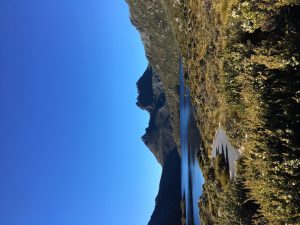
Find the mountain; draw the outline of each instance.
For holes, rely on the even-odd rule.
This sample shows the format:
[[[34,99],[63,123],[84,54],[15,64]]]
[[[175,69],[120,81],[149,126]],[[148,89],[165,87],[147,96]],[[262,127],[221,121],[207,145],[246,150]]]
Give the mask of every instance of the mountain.
[[[147,93],[140,94],[140,107],[150,112],[150,122],[143,139],[165,170],[170,155],[175,148],[179,153],[179,136],[178,59],[181,54],[186,73],[185,81],[189,88],[196,116],[195,121],[200,129],[203,150],[198,158],[205,180],[202,198],[199,202],[202,224],[300,224],[300,175],[299,171],[300,159],[300,90],[300,24],[299,20],[300,0],[283,0],[261,1],[235,0],[222,1],[204,0],[193,1],[171,0],[127,0],[130,11],[131,20],[140,33],[152,73],[152,78],[145,76],[140,83],[152,82],[152,86],[147,88]],[[222,126],[234,148],[238,150],[241,156],[237,162],[236,179],[231,181],[219,162],[210,157],[217,128]],[[156,206],[151,221],[162,221],[157,210],[165,205],[165,198],[157,198]],[[173,175],[168,169],[162,177],[159,195],[166,186],[165,179]],[[153,81],[160,84],[160,94],[154,96],[154,88]],[[159,80],[155,81],[155,75],[159,75]],[[166,142],[160,137],[165,134]]]
[[[137,83],[138,91],[139,92],[137,104],[140,108],[149,112],[150,116],[149,125],[146,129],[146,133],[143,135],[142,139],[147,146],[152,152],[160,164],[163,166],[165,162],[167,155],[175,148],[177,148],[173,135],[174,131],[170,112],[170,108],[168,104],[161,80],[159,75],[153,71],[150,65],[149,65],[144,73]]]
[[[170,108],[168,104],[161,80],[159,75],[153,71],[150,65],[149,65],[144,73],[137,83],[138,93],[137,104],[140,108],[149,112],[150,116],[149,125],[142,139],[147,146],[152,152],[163,168],[159,188],[158,194],[156,198],[156,205],[150,220],[149,225],[181,225],[181,210],[180,206],[181,196],[181,162],[176,143],[174,139],[172,122],[170,112]]]
[[[179,52],[177,43],[168,16],[167,9],[170,8],[161,1],[153,1],[149,0],[143,1],[127,0],[130,11],[130,17],[133,24],[141,34],[141,38],[145,47],[145,52],[149,65],[137,84],[139,94],[137,104],[140,108],[149,112],[150,116],[149,125],[142,139],[154,155],[163,168],[158,194],[155,201],[156,203],[154,211],[148,225],[181,225],[181,209],[180,205],[181,197],[181,166],[179,141]]]
[[[153,71],[160,76],[162,89],[164,90],[165,96],[169,106],[171,124],[173,128],[172,132],[176,143],[179,144],[179,98],[178,94],[179,74],[179,48],[170,23],[168,8],[169,8],[164,2],[159,0],[157,1],[148,0],[142,1],[130,0],[126,0],[129,6],[131,22],[137,29],[140,33],[145,49],[145,54]]]

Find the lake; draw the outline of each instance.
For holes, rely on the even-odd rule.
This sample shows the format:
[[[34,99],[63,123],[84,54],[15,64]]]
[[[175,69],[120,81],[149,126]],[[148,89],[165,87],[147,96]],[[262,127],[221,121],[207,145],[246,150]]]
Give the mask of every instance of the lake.
[[[185,225],[200,225],[199,210],[198,204],[199,198],[202,192],[202,187],[204,180],[198,163],[197,156],[200,150],[201,143],[200,134],[196,124],[194,113],[194,109],[191,103],[190,98],[189,89],[185,86],[184,77],[184,71],[182,61],[180,58],[180,127],[181,163],[181,184],[183,208],[183,214],[185,218]]]

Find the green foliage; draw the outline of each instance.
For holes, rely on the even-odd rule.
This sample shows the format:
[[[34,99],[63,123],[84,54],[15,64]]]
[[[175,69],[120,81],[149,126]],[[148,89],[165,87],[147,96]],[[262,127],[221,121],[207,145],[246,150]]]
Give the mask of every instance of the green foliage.
[[[248,198],[248,191],[245,187],[243,183],[243,179],[239,176],[235,179],[230,181],[227,176],[227,180],[226,187],[222,186],[222,182],[218,179],[216,174],[216,179],[208,179],[205,183],[203,189],[203,193],[199,202],[201,218],[201,222],[205,225],[210,224],[235,225],[239,225],[243,224],[247,225],[252,223],[254,216],[257,211],[258,205]],[[210,169],[213,173],[218,171],[218,164],[221,165],[221,171],[226,168],[223,163],[219,163],[224,160],[222,159],[221,154],[219,158],[216,159],[215,167],[214,171]],[[214,178],[212,175],[210,178]]]
[[[229,168],[227,163],[226,165],[226,161],[224,155],[225,154],[220,154],[216,156],[215,163],[215,176],[220,183],[223,188],[226,189],[228,184],[229,179]]]
[[[271,30],[275,29],[276,23],[276,16],[281,13],[281,11],[284,7],[296,5],[300,4],[299,0],[260,0],[256,1],[248,0],[241,0],[232,11],[231,15],[234,20],[234,23],[240,26],[244,32],[252,33],[258,29],[260,29],[267,32]]]
[[[300,0],[259,0],[255,1],[243,0],[214,0],[189,0],[180,1],[174,12],[178,21],[177,38],[189,75],[187,82],[190,86],[193,102],[197,109],[198,121],[203,141],[203,153],[198,157],[206,181],[200,203],[202,224],[300,224],[300,86],[300,23],[299,19],[300,9]],[[243,159],[235,181],[226,180],[221,164],[212,169],[210,155],[211,147],[215,131],[220,123],[225,128],[234,146],[243,150]],[[251,205],[256,207],[254,211],[249,210]]]
[[[227,101],[233,104],[240,105],[242,110],[237,112],[242,125],[240,134],[247,134],[247,138],[240,137],[241,144],[244,148],[246,170],[244,170],[245,182],[252,199],[259,203],[260,207],[259,212],[272,224],[298,224],[300,219],[299,192],[300,179],[299,168],[299,153],[298,149],[300,145],[299,126],[299,115],[300,105],[298,99],[298,93],[300,89],[299,42],[296,37],[299,37],[299,27],[295,20],[295,12],[291,9],[285,11],[276,4],[274,9],[275,15],[271,9],[266,18],[261,18],[258,27],[254,22],[253,30],[244,30],[245,33],[239,33],[228,42],[228,47],[224,54],[225,81]],[[251,3],[247,12],[239,11],[245,16],[239,21],[249,20],[248,15],[249,11],[255,13],[264,8]],[[272,23],[272,27],[264,28],[262,23]],[[279,18],[283,21],[280,25],[275,23]],[[274,18],[273,23],[270,19],[271,14]],[[253,21],[259,20],[255,16]],[[241,25],[237,21],[236,26]]]

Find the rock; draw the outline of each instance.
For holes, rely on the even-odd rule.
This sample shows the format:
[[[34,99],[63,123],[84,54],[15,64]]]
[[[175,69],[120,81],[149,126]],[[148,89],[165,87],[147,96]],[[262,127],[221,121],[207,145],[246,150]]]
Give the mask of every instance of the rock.
[[[181,225],[181,219],[182,215],[180,203],[181,201],[181,161],[176,148],[167,155],[164,167],[163,168],[158,194],[156,198],[156,204],[155,209],[148,224],[149,225]]]
[[[154,72],[150,66],[148,66],[142,77],[141,77],[137,83],[138,91],[139,92],[137,104],[140,108],[149,112],[150,114],[149,126],[146,128],[146,132],[143,136],[142,139],[147,146],[152,152],[155,156],[159,163],[163,166],[166,158],[170,151],[177,147],[173,134],[174,133],[174,129],[171,117],[169,105],[166,101],[166,97],[161,80],[158,74]]]
[[[168,8],[163,0],[147,0],[143,1],[131,0],[126,0],[129,6],[130,12],[130,18],[133,24],[140,33],[145,49],[146,56],[153,71],[158,74],[161,80],[161,84],[164,91],[166,100],[168,103],[171,117],[171,121],[173,128],[173,134],[175,142],[179,145],[179,97],[178,93],[179,75],[179,48],[175,36],[172,31],[171,25],[170,14]]]
[[[149,62],[149,66],[137,83],[138,91],[137,105],[142,109],[148,111],[150,115],[149,125],[142,139],[147,146],[155,156],[158,161],[163,167],[158,194],[156,198],[155,208],[148,225],[181,225],[181,209],[180,205],[181,197],[181,164],[179,148],[179,95],[178,91],[179,81],[179,48],[171,28],[168,10],[163,0],[147,0],[143,1],[131,0],[126,0],[129,6],[130,12],[130,17],[133,24],[141,34],[141,38],[145,47],[146,56]]]

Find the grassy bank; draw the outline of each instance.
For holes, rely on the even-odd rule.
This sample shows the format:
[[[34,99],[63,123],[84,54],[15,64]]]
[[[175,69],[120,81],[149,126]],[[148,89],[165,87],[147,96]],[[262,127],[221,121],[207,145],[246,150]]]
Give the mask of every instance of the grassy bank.
[[[197,117],[203,141],[204,152],[198,157],[206,180],[204,191],[201,201],[203,224],[300,224],[300,218],[300,95],[300,16],[299,0],[240,1],[234,0],[190,0],[188,1],[176,1],[172,6],[174,28],[188,74],[185,81],[190,85],[192,99],[197,111]],[[216,178],[216,172],[211,166],[210,152],[215,132],[220,122],[228,134],[234,146],[242,152],[242,158],[239,163],[238,176],[235,181],[229,181],[227,185]]]

